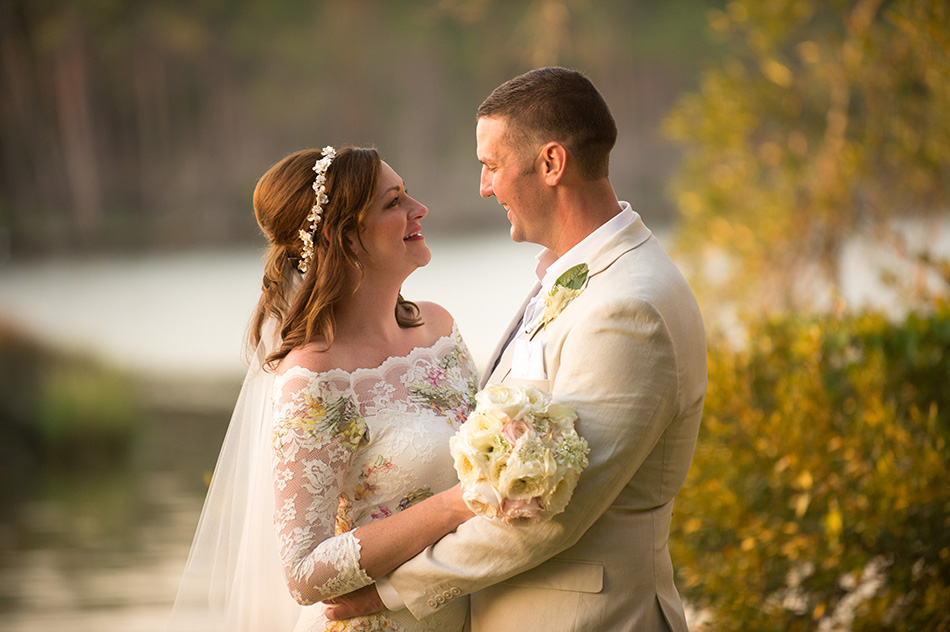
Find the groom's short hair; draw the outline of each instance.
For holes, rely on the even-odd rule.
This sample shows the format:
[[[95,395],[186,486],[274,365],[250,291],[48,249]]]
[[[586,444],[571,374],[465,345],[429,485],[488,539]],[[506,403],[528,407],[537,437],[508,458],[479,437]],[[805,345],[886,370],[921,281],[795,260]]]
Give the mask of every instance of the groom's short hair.
[[[533,150],[550,141],[560,142],[575,156],[581,176],[589,180],[608,176],[609,154],[615,143],[617,135],[616,123],[604,99],[589,79],[578,71],[557,67],[547,67],[533,70],[507,81],[495,89],[478,108],[477,118],[505,119],[509,143],[521,151]]]

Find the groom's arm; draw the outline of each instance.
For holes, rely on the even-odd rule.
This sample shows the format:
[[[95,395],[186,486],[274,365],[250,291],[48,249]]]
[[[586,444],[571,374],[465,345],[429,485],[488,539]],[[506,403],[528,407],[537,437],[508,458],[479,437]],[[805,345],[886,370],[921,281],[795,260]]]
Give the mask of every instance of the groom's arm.
[[[552,390],[556,401],[575,407],[578,414],[577,430],[590,444],[589,466],[582,474],[566,511],[549,521],[511,527],[500,521],[476,517],[391,573],[387,579],[416,618],[428,616],[454,595],[471,593],[535,567],[576,543],[592,524],[607,510],[652,450],[677,410],[677,366],[672,341],[664,320],[652,304],[625,299],[600,304],[579,319],[566,336]]]

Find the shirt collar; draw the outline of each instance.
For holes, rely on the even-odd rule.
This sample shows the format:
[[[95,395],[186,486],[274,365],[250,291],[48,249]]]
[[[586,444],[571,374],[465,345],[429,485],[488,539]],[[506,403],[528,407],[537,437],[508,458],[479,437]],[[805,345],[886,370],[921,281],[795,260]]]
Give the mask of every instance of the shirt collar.
[[[539,253],[536,258],[538,262],[536,273],[542,285],[542,292],[549,290],[560,276],[573,266],[583,263],[610,239],[634,220],[634,213],[628,202],[620,201],[620,212],[596,229],[558,259],[554,252],[546,248]]]

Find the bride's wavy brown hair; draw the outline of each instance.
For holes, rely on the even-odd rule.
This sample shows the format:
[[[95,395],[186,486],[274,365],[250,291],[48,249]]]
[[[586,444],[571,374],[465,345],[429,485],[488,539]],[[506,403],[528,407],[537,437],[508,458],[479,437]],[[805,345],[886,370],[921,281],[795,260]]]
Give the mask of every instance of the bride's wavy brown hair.
[[[308,270],[295,290],[302,244],[298,231],[307,227],[307,218],[314,201],[314,163],[323,157],[320,150],[310,149],[295,152],[274,165],[261,177],[254,191],[253,204],[258,224],[268,241],[261,295],[252,323],[249,338],[251,349],[259,344],[266,321],[272,317],[280,324],[281,346],[267,357],[264,365],[271,369],[293,349],[322,338],[327,349],[332,345],[335,331],[334,305],[360,286],[350,287],[349,272],[355,268],[363,275],[363,265],[350,245],[350,236],[360,240],[363,219],[375,199],[381,170],[381,159],[376,149],[358,148],[342,148],[326,172],[326,193],[329,200],[323,209],[322,218],[313,237],[314,254]],[[399,295],[395,309],[396,320],[402,328],[422,325],[417,305]]]

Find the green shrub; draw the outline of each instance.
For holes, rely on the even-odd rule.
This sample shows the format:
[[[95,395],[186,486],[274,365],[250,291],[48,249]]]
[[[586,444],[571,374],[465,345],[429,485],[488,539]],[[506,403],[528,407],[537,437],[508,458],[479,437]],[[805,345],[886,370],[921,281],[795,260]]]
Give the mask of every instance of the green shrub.
[[[140,411],[129,379],[114,369],[82,355],[55,351],[19,331],[0,323],[0,459],[0,470],[15,480],[40,464],[65,468],[97,466],[123,460],[128,454],[141,425]]]
[[[765,320],[750,326],[749,345],[738,352],[723,342],[709,344],[709,384],[704,420],[689,478],[676,502],[671,550],[686,600],[706,615],[712,630],[776,631],[830,629],[877,630],[950,630],[950,314],[950,306],[942,303],[929,315],[913,314],[898,325],[872,314]]]
[[[37,413],[37,425],[46,453],[61,465],[99,466],[123,461],[139,428],[140,415],[128,380],[116,371],[82,358],[61,359],[50,366],[44,377]]]

